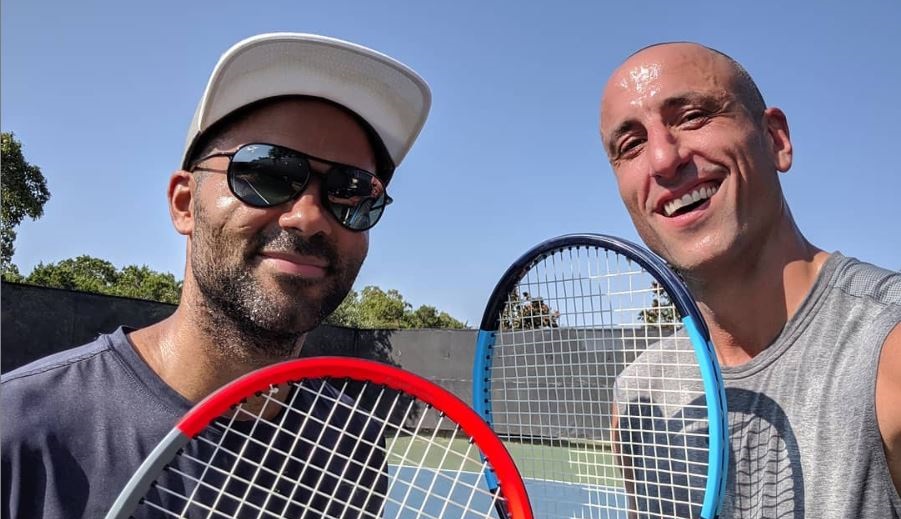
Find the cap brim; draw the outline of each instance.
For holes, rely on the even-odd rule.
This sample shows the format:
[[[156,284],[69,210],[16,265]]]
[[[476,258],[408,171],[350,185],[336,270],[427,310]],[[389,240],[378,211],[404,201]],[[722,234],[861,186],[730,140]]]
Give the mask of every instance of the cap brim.
[[[350,109],[371,125],[383,142],[395,165],[400,165],[425,123],[431,104],[430,90],[426,82],[409,67],[390,57],[360,45],[319,35],[296,33],[271,33],[254,36],[238,43],[223,54],[214,70],[195,114],[187,137],[183,166],[198,136],[218,121],[239,108],[267,98],[288,95],[300,95],[324,98]]]

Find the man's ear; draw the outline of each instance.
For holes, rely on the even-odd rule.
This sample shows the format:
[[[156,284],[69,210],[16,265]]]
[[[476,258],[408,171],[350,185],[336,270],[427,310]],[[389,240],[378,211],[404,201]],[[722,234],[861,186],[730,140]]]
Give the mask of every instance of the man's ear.
[[[173,224],[177,232],[183,235],[189,236],[193,233],[194,221],[194,199],[198,185],[191,173],[181,170],[173,172],[169,182],[167,195],[170,214]]]
[[[764,121],[768,135],[769,141],[771,143],[774,162],[778,171],[785,172],[789,170],[792,164],[793,152],[786,115],[779,108],[771,107],[764,110]]]

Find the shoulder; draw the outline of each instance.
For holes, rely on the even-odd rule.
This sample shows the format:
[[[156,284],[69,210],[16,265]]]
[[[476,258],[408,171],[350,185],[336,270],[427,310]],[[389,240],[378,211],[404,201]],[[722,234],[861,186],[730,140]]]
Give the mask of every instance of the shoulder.
[[[158,379],[153,385],[149,367],[142,367],[122,328],[112,334],[101,336],[91,343],[42,359],[4,375],[0,394],[3,416],[2,426],[3,478],[4,499],[15,507],[12,516],[37,517],[30,506],[40,506],[44,514],[57,515],[54,511],[63,510],[71,517],[102,517],[118,490],[146,455],[170,429],[190,405]],[[42,496],[39,502],[34,502],[33,496]]]
[[[0,384],[0,405],[3,411],[1,446],[3,454],[3,498],[13,515],[35,516],[55,509],[56,498],[70,489],[81,496],[72,496],[67,505],[73,510],[83,508],[88,486],[82,467],[75,457],[79,450],[90,451],[87,438],[93,433],[89,430],[98,426],[90,413],[90,387],[98,364],[106,361],[112,346],[106,336],[100,336],[93,342],[43,358],[3,375]],[[33,496],[43,495],[41,501],[35,501]]]
[[[94,357],[110,350],[111,346],[107,335],[101,335],[92,342],[41,358],[2,375],[2,382],[4,390],[27,382],[34,377],[53,376],[55,372],[64,371],[85,362],[89,362]]]
[[[836,288],[851,297],[867,298],[882,304],[895,305],[901,305],[901,272],[893,271],[864,262],[852,257],[847,257],[836,251],[830,259],[832,274],[828,282],[831,287]]]
[[[108,335],[101,335],[92,342],[42,358],[4,374],[0,378],[3,390],[2,395],[4,399],[11,394],[16,394],[17,390],[26,390],[31,387],[39,387],[44,385],[49,381],[61,378],[65,379],[72,372],[80,372],[96,363],[98,356],[101,357],[112,350],[112,343]]]
[[[841,339],[845,342],[857,344],[861,341],[867,344],[881,345],[890,331],[901,319],[901,272],[891,271],[835,252],[828,260],[813,291],[812,304],[809,318],[817,321],[818,326],[814,328],[820,334]]]
[[[9,397],[34,389],[47,393],[58,393],[59,384],[65,384],[88,381],[92,373],[110,361],[115,355],[116,343],[126,340],[122,329],[110,334],[102,334],[92,342],[42,358],[4,374],[0,378],[3,390],[0,396],[5,400]]]
[[[109,379],[109,371],[119,368],[120,362],[116,357],[114,349],[115,334],[100,336],[90,343],[43,358],[5,374],[0,379],[0,401],[4,413],[3,442],[5,446],[18,439],[26,440],[38,430],[45,430],[54,424],[58,424],[67,416],[77,420],[79,405],[90,401],[90,395],[104,387]]]

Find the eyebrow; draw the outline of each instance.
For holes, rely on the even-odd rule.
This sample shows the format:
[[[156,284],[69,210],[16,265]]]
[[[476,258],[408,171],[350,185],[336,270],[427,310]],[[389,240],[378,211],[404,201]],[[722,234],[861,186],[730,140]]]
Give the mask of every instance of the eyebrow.
[[[607,142],[607,152],[610,157],[614,156],[616,151],[615,148],[616,142],[624,135],[641,126],[641,123],[636,119],[632,118],[624,121],[612,131]]]
[[[664,113],[688,105],[699,105],[709,110],[715,111],[721,108],[725,103],[724,96],[707,93],[702,93],[694,91],[689,91],[682,93],[678,93],[663,100],[660,106],[660,112]],[[620,137],[643,125],[637,118],[631,118],[623,121],[611,132],[607,144],[607,149],[608,155],[613,156],[615,152],[615,144]]]
[[[681,93],[670,97],[663,101],[661,108],[662,111],[676,108],[687,105],[699,105],[705,108],[713,110],[724,105],[726,96],[722,94],[718,95],[713,93],[702,93],[693,91],[691,92]]]

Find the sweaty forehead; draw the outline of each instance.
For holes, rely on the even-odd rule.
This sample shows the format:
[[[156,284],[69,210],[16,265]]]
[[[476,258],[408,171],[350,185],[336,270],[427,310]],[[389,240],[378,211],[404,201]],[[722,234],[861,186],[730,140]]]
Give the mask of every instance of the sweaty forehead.
[[[698,79],[698,75],[711,79],[718,79],[728,81],[734,78],[736,71],[729,59],[721,54],[700,45],[687,43],[675,43],[659,45],[645,49],[630,57],[616,69],[607,85],[608,89],[615,86],[624,89],[645,89],[649,82],[660,79],[663,75],[688,79]]]
[[[677,93],[725,91],[735,86],[736,71],[727,58],[700,45],[679,43],[656,46],[643,50],[627,59],[611,76],[605,87],[601,105],[602,131],[606,122],[620,112],[647,108],[652,102],[661,101],[669,94]]]

